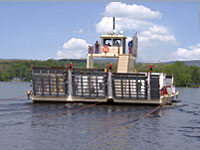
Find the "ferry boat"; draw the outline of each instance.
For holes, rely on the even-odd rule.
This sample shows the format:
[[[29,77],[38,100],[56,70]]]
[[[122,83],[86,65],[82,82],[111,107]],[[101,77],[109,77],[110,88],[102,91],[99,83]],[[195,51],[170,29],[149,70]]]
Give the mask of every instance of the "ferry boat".
[[[165,73],[143,72],[136,72],[136,62],[138,43],[137,33],[134,33],[132,40],[129,43],[128,49],[126,49],[126,42],[127,38],[122,32],[116,34],[114,18],[113,20],[113,32],[100,36],[101,40],[101,43],[96,42],[94,46],[89,46],[87,57],[87,65],[85,69],[73,68],[72,63],[68,68],[56,67],[32,67],[32,86],[31,97],[34,102],[103,102],[125,103],[140,104],[171,104],[178,94],[178,93],[175,89],[173,76],[166,75]],[[117,67],[115,72],[113,72],[112,64],[106,69],[94,69],[94,58],[117,58]]]

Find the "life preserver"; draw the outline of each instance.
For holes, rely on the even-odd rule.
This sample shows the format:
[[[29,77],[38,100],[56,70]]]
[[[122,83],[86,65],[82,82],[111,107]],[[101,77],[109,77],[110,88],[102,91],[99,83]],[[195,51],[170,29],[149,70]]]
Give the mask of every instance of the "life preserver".
[[[102,49],[102,50],[104,53],[108,53],[109,52],[109,48],[106,46],[105,45]]]

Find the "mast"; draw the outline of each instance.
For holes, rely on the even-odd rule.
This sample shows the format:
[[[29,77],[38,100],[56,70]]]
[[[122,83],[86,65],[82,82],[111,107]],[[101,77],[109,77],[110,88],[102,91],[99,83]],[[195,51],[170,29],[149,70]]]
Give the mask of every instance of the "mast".
[[[115,29],[115,17],[113,17],[113,32]]]

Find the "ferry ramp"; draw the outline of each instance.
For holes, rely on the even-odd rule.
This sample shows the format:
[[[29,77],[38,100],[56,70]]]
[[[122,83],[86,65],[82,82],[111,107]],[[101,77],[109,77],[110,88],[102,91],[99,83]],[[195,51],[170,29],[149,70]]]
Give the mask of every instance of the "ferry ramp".
[[[117,73],[127,73],[129,68],[129,55],[127,54],[122,54],[124,55],[119,55],[117,63]]]

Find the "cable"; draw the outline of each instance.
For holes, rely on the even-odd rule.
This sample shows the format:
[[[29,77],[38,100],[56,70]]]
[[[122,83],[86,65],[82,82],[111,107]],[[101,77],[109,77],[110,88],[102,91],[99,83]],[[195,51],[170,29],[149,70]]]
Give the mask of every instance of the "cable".
[[[165,104],[164,98],[164,96],[162,100],[164,101],[162,103],[152,110],[152,111],[145,114],[139,118],[128,122],[129,123],[134,123],[146,118],[147,117],[149,116],[154,112],[160,108]],[[85,146],[89,145],[95,141],[96,140],[98,140],[99,142],[100,139],[105,137],[105,135],[103,135],[101,136],[96,138],[89,142],[90,143],[85,144]],[[123,127],[127,126],[127,125],[123,123],[124,124],[119,125],[121,126],[117,126],[113,128],[112,129],[112,130],[117,128],[118,129],[122,128]],[[118,130],[115,131],[118,132]]]

